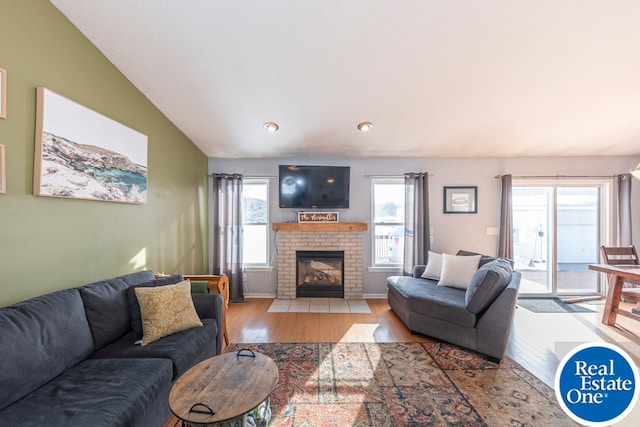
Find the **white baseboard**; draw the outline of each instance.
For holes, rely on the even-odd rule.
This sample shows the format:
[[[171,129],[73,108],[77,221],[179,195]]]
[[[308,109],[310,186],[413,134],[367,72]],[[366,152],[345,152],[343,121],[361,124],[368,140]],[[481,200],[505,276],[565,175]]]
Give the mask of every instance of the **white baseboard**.
[[[276,298],[276,296],[275,294],[267,293],[245,293],[244,296],[246,298]]]
[[[266,293],[245,293],[244,296],[246,298],[276,298],[276,294]],[[363,294],[363,299],[385,299],[387,298],[387,294],[385,293],[383,294]]]

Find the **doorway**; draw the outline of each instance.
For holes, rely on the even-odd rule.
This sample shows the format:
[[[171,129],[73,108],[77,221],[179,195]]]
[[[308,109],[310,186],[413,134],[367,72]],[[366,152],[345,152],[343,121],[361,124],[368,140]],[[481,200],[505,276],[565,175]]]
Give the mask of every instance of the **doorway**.
[[[601,291],[599,275],[588,269],[588,264],[599,263],[599,247],[606,239],[609,228],[609,182],[558,180],[550,182],[513,182],[513,208],[515,269],[522,273],[520,295],[541,296],[572,295],[579,296],[599,295]]]

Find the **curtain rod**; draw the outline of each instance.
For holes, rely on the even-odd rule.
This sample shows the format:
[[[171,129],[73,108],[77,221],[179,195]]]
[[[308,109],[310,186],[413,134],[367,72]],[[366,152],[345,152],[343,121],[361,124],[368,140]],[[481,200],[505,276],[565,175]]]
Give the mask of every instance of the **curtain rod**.
[[[388,177],[395,178],[402,178],[406,175],[411,173],[420,174],[425,174],[421,172],[406,172],[408,173],[394,174],[365,174],[364,176],[368,178],[384,178]],[[434,176],[433,174],[429,173],[428,172],[427,176]]]
[[[585,176],[571,175],[563,175],[559,174],[557,175],[546,175],[548,176],[541,175],[537,176],[533,175],[527,176],[512,176],[512,178],[519,179],[548,179],[553,178],[557,179],[568,178],[574,178],[597,179],[614,178],[621,177],[624,179],[626,179],[628,175],[626,174],[603,175],[599,176],[593,175],[595,176],[591,176],[583,175]],[[493,178],[499,179],[506,175],[497,175]]]
[[[277,176],[269,176],[249,175],[245,175],[239,174],[242,175],[244,179],[245,178],[256,179],[276,179],[279,177]],[[210,174],[206,174],[206,176],[211,177],[213,177],[219,175],[233,176],[235,174],[225,173],[212,173]]]

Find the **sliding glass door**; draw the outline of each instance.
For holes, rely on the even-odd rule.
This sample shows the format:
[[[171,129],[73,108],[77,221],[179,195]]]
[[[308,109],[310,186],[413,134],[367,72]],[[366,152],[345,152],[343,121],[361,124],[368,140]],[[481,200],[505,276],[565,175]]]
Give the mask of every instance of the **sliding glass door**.
[[[514,256],[515,260],[515,269],[522,273],[520,293],[546,294],[552,292],[550,276],[549,263],[553,240],[549,237],[553,228],[548,227],[553,221],[553,187],[519,187],[514,182],[513,187]]]
[[[514,181],[513,188],[514,249],[516,267],[523,275],[520,294],[547,295],[594,295],[600,293],[599,276],[588,268],[589,264],[599,262],[599,247],[606,237],[606,233],[609,228],[607,211],[609,207],[608,199],[609,189],[609,182],[595,182],[556,180],[552,182]]]

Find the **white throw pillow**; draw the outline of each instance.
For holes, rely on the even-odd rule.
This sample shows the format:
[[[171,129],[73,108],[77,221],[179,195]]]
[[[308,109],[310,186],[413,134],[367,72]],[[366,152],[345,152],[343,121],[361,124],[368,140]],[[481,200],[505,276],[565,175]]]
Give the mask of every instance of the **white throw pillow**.
[[[443,256],[441,277],[438,286],[446,286],[464,289],[467,289],[478,267],[481,256],[460,256],[450,255],[445,253]]]
[[[421,276],[423,278],[436,280],[440,280],[442,267],[442,254],[431,252],[433,251],[428,251],[428,262],[426,267],[424,271]]]

